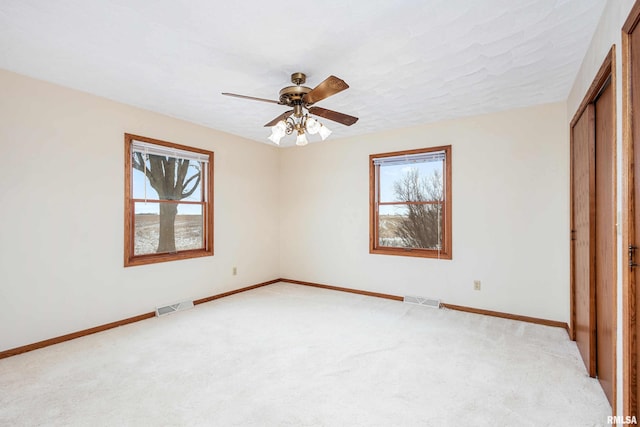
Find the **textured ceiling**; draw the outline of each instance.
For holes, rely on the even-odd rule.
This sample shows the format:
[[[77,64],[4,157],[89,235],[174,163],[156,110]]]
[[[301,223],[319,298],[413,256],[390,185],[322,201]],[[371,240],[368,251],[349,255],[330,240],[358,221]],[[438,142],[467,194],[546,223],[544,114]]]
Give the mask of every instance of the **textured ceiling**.
[[[290,84],[290,74],[299,70],[307,74],[307,86],[313,87],[331,74],[346,80],[351,88],[316,104],[361,118],[350,128],[323,119],[333,131],[332,139],[453,118],[563,100],[566,98],[604,7],[605,0],[332,0],[302,3],[279,0],[265,1],[157,0],[3,0],[0,4],[0,68],[38,78],[266,143],[271,130],[262,126],[285,110],[283,106],[220,96],[223,91],[277,100],[279,89]],[[288,136],[281,145],[293,145],[294,137]],[[310,136],[312,143],[320,137]]]

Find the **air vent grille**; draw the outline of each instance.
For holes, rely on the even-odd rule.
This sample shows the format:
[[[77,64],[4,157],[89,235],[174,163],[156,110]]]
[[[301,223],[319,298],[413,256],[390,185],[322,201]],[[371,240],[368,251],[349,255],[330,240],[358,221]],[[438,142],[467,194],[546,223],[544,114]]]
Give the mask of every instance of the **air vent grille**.
[[[404,296],[403,302],[408,303],[415,304],[434,308],[440,308],[440,300],[431,298],[416,296]]]
[[[156,310],[156,317],[167,315],[173,313],[177,311],[181,311],[189,309],[194,307],[193,301],[185,301],[167,306],[157,307]]]

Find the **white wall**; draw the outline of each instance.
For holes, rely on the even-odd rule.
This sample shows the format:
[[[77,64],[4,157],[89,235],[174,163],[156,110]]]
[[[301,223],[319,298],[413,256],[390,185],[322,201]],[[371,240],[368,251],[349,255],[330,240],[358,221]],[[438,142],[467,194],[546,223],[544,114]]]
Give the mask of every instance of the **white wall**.
[[[329,140],[304,147],[284,149],[281,156],[280,195],[280,269],[281,277],[400,295],[415,295],[441,298],[444,302],[568,322],[569,318],[569,153],[565,103],[546,105],[339,140]],[[453,261],[369,254],[369,183],[368,156],[375,153],[452,144]],[[473,291],[473,279],[482,280],[482,291]]]
[[[0,270],[0,351],[152,311],[155,306],[190,298],[200,298],[278,277],[278,151],[274,148],[178,120],[0,70],[0,158],[4,160],[0,170]],[[128,268],[123,267],[124,132],[137,134],[215,151],[215,256]],[[232,276],[232,266],[238,266],[238,276]]]

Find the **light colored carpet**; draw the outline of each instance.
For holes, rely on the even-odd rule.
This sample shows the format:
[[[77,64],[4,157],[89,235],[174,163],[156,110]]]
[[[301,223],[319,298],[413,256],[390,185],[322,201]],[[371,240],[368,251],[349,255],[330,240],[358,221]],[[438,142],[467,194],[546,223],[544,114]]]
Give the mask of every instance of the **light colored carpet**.
[[[279,283],[197,306],[191,310],[132,324],[0,361],[0,426],[60,425],[65,426],[417,426],[579,426],[604,425],[611,410],[596,380],[587,377],[576,347],[564,330],[478,315],[423,307],[387,300],[296,285]]]

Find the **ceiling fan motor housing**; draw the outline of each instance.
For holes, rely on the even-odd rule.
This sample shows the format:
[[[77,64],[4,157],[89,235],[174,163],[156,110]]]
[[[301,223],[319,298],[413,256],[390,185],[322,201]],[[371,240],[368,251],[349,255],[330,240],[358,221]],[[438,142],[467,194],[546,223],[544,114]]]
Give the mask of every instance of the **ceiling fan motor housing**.
[[[303,104],[303,96],[312,90],[311,88],[304,86],[300,86],[296,85],[283,88],[279,93],[279,97],[280,103],[288,106],[292,106],[299,105]]]

